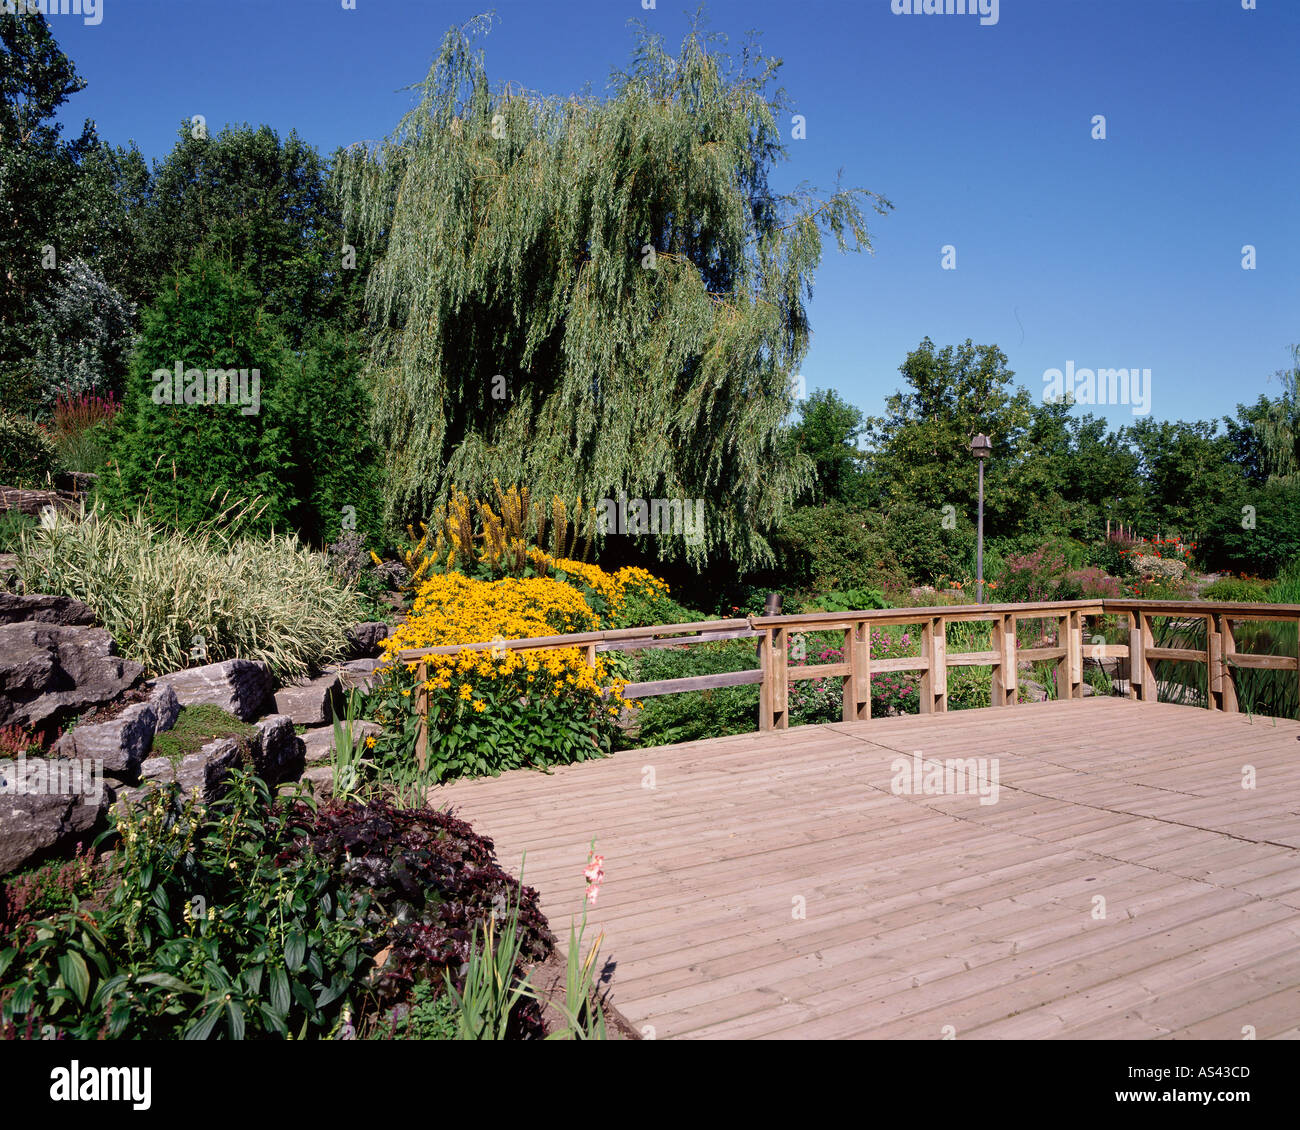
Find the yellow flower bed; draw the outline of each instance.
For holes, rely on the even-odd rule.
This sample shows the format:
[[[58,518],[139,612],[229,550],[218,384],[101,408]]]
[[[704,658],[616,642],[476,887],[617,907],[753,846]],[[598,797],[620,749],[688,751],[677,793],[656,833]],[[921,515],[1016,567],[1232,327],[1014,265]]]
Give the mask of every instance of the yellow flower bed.
[[[528,550],[528,559],[538,573],[552,573],[558,570],[578,578],[606,601],[608,608],[604,627],[612,627],[622,611],[629,595],[635,592],[650,598],[669,595],[669,586],[642,567],[625,566],[612,573],[606,572],[598,566],[571,559],[552,557],[535,547]]]
[[[422,582],[408,620],[384,644],[386,663],[401,651],[448,645],[525,639],[598,630],[601,623],[578,590],[565,583],[542,577],[481,582],[453,573],[433,576]],[[524,653],[504,648],[427,657],[428,680],[424,686],[433,692],[455,688],[458,697],[482,713],[474,688],[479,680],[507,679],[521,684],[520,691],[545,691],[556,698],[568,690],[618,694],[625,682],[613,677],[611,660],[598,655],[593,670],[581,649],[572,646]],[[409,663],[406,670],[415,672],[417,664]],[[617,715],[618,705],[605,708]]]

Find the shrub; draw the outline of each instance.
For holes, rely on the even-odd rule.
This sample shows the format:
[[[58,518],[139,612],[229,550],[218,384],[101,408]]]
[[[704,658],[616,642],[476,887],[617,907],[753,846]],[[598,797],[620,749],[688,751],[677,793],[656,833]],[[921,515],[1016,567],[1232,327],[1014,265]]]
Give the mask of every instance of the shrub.
[[[1270,591],[1272,583],[1256,578],[1242,577],[1223,577],[1204,587],[1200,593],[1200,600],[1243,603],[1250,602],[1271,602]]]
[[[265,661],[279,680],[308,674],[318,663],[341,658],[348,648],[347,630],[364,612],[356,590],[338,584],[323,555],[311,553],[293,537],[245,538],[210,524],[189,534],[161,530],[139,514],[128,520],[92,512],[82,518],[66,515],[23,534],[18,553],[17,574],[25,590],[74,597],[90,607],[127,657],[142,663],[151,674],[238,657]]]
[[[1067,578],[1068,566],[1064,554],[1056,547],[1044,545],[1028,554],[1008,556],[999,582],[1000,599],[1010,602],[1028,602],[1032,603],[1075,598],[1079,595],[1078,588]]]
[[[1117,532],[1113,532],[1105,539],[1094,543],[1088,547],[1084,560],[1086,564],[1100,569],[1103,573],[1113,577],[1123,577],[1129,570],[1129,558],[1136,544],[1135,540]]]
[[[890,500],[883,513],[883,532],[885,540],[904,576],[920,584],[930,584],[940,575],[954,576],[965,572],[975,553],[975,532],[969,523],[963,522],[953,529],[944,528],[942,512],[904,501]],[[907,587],[906,582],[895,580],[884,585],[887,591]],[[868,580],[858,583],[875,584]]]
[[[1123,596],[1123,587],[1116,577],[1106,575],[1102,569],[1094,566],[1090,566],[1080,569],[1071,570],[1066,576],[1063,589],[1067,591],[1077,591],[1080,598],[1119,598]]]
[[[56,470],[58,460],[55,446],[42,428],[26,417],[0,407],[0,484],[10,486],[32,486],[42,483]]]
[[[262,508],[250,518],[250,530],[260,533],[291,528],[291,514],[301,500],[295,491],[302,452],[295,440],[308,412],[296,377],[300,366],[260,307],[261,299],[246,277],[226,263],[211,261],[201,252],[143,314],[143,332],[132,361],[121,424],[115,431],[111,472],[99,484],[102,497],[115,511],[127,513],[142,507],[150,517],[186,529],[219,515],[224,491],[260,498]],[[185,376],[179,391],[171,379],[157,380],[155,374],[173,374],[178,365]],[[206,373],[222,372],[228,388],[221,394],[222,377],[213,377],[210,403]],[[245,371],[243,390],[229,374]],[[236,391],[247,393],[248,404],[234,403]]]
[[[345,886],[367,896],[360,914],[368,953],[384,953],[383,963],[367,981],[365,998],[358,1003],[358,1028],[370,1021],[382,1031],[394,1023],[393,1009],[413,999],[429,1004],[439,998],[445,972],[463,984],[462,965],[468,961],[475,927],[491,918],[504,919],[508,909],[514,912],[521,961],[530,964],[547,958],[555,942],[539,907],[536,893],[498,867],[490,841],[477,836],[468,825],[446,813],[426,809],[403,810],[381,800],[367,804],[334,802],[314,814],[303,805],[294,810],[294,842],[284,858],[314,860],[341,877]],[[512,1019],[516,1036],[541,1034],[540,1012],[534,1003],[522,1003]],[[414,995],[421,984],[427,985],[418,998]]]
[[[868,588],[881,589],[906,584],[906,574],[890,544],[887,528],[876,513],[854,509],[841,503],[832,503],[825,506],[796,508],[789,514],[772,539],[781,572],[791,586],[821,593],[834,589]]]

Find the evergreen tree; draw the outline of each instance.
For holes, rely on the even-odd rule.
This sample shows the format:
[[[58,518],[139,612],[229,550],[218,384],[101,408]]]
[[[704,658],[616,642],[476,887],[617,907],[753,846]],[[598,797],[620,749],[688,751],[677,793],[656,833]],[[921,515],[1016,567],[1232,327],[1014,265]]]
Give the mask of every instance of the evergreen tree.
[[[297,493],[299,451],[296,437],[303,432],[309,409],[297,365],[250,281],[227,263],[199,251],[192,262],[142,315],[143,330],[132,360],[127,396],[109,467],[100,484],[108,503],[124,510],[143,504],[152,516],[184,528],[215,516],[233,501],[261,498],[262,513],[251,529],[288,531],[301,500]],[[246,391],[257,394],[257,403],[235,404],[230,371],[248,370]],[[227,372],[226,403],[215,402],[220,386],[206,379],[209,369]],[[179,403],[174,377],[178,362],[182,373]]]

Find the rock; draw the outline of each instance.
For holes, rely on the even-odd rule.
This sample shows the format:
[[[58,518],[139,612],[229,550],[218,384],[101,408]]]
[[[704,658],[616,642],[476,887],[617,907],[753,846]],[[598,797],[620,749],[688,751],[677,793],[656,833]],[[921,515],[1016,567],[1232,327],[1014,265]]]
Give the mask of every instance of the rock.
[[[75,514],[79,512],[78,496],[68,491],[33,490],[0,486],[0,510],[14,510],[30,516],[37,516],[47,507],[52,507],[57,511]]]
[[[378,680],[377,671],[382,665],[379,659],[370,658],[355,660],[331,669],[337,672],[341,688],[345,693],[349,690],[356,689],[364,693],[368,692]]]
[[[111,795],[105,788],[99,797],[62,794],[26,794],[0,793],[0,875],[4,875],[70,848],[78,841],[89,843],[107,807]]]
[[[341,685],[338,671],[330,671],[324,675],[307,682],[285,686],[275,692],[274,709],[277,714],[288,716],[295,725],[314,726],[330,722],[335,715],[335,708],[341,697]]]
[[[1032,680],[1022,678],[1018,680],[1019,690],[1019,702],[1042,702],[1048,699],[1047,689],[1041,684]]]
[[[317,797],[327,797],[333,794],[333,769],[328,764],[307,768],[301,776],[301,782],[309,785]]]
[[[71,598],[46,594],[19,595],[12,593],[0,593],[0,624],[31,622],[49,623],[67,626],[95,626],[95,616],[88,606]]]
[[[352,659],[379,657],[381,642],[391,634],[391,627],[386,622],[365,622],[354,625],[348,632],[348,642]]]
[[[109,703],[139,680],[143,673],[141,664],[118,657],[114,641],[104,629],[35,621],[0,623],[0,725],[16,725],[26,729],[51,729],[90,708]]]
[[[294,771],[302,766],[304,759],[304,744],[295,731],[292,719],[284,714],[275,714],[261,720],[257,725],[258,734],[254,742],[253,763],[255,771],[270,784],[276,784],[290,777]]]
[[[199,752],[185,756],[177,765],[166,758],[157,757],[149,758],[142,764],[140,772],[142,780],[162,784],[176,782],[187,796],[197,790],[204,803],[213,803],[224,794],[225,780],[230,770],[244,761],[245,748],[236,738],[222,738],[202,746]]]
[[[116,717],[106,722],[80,727],[62,736],[53,746],[53,752],[60,757],[72,757],[102,761],[104,775],[122,781],[134,780],[151,747],[157,724],[157,716],[153,707],[146,702],[129,707]]]
[[[215,705],[246,722],[258,717],[263,707],[272,696],[272,680],[268,666],[260,661],[233,659],[219,663],[183,670],[160,676],[154,682],[154,687],[165,682],[171,685],[181,706],[204,704]]]
[[[180,705],[174,689],[170,683],[156,684],[147,704],[154,710],[156,719],[154,734],[161,733],[169,730],[174,726],[179,714]]]
[[[1095,696],[1097,692],[1093,686],[1085,682],[1082,685],[1081,693],[1083,697]]]
[[[334,750],[334,726],[329,726],[306,731],[301,737],[306,762],[310,764],[330,761]],[[352,722],[352,738],[354,743],[362,742],[366,737],[377,736],[383,729],[378,723],[359,719]]]

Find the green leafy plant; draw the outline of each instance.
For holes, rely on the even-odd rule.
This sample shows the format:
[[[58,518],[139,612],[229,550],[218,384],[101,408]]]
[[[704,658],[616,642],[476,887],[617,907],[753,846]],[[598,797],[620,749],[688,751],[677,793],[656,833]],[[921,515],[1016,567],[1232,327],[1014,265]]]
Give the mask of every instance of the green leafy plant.
[[[41,485],[57,469],[58,459],[57,450],[48,435],[39,425],[22,415],[0,408],[0,485],[21,487]]]
[[[268,785],[247,773],[232,771],[228,797],[207,808],[171,786],[154,791],[135,807],[119,810],[111,892],[102,908],[85,914],[74,897],[71,908],[35,925],[35,940],[0,951],[0,1028],[14,1034],[30,1022],[71,1038],[241,1038],[326,1036],[340,1027],[351,997],[359,994],[370,965],[362,946],[367,895],[341,887],[339,874],[306,851],[283,857],[294,806],[273,804]]]

